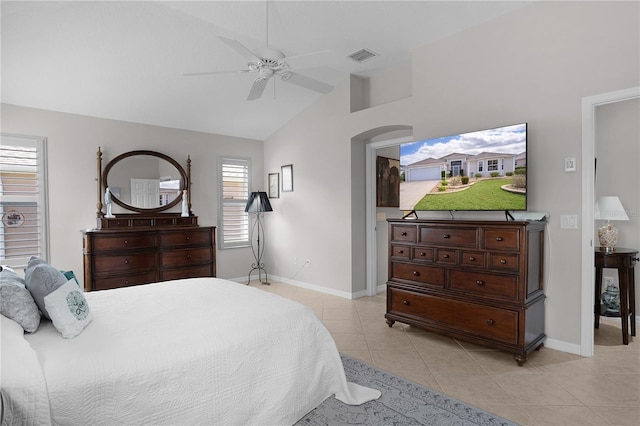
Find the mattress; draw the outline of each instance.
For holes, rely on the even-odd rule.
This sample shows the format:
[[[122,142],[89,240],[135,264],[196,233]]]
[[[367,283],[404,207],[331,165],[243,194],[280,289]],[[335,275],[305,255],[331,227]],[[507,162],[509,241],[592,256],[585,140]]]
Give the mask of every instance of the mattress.
[[[338,351],[332,338],[322,323],[308,307],[261,290],[218,278],[197,278],[85,293],[94,320],[75,339],[63,339],[50,322],[44,322],[36,332],[22,339],[29,344],[19,347],[23,354],[9,357],[22,371],[41,372],[42,377],[27,377],[30,395],[20,397],[24,407],[37,407],[37,411],[22,413],[15,388],[9,389],[14,419],[27,418],[26,423],[44,424],[42,419],[49,415],[51,424],[172,424],[271,425],[292,424],[331,395],[348,404],[360,404],[380,396],[379,391],[347,382]],[[3,318],[3,373],[5,369],[5,348]],[[43,401],[47,397],[49,413]]]

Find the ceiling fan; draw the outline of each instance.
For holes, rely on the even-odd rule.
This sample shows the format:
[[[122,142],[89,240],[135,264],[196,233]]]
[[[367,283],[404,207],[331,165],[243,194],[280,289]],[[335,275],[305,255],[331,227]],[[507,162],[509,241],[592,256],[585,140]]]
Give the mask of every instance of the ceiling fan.
[[[292,71],[293,67],[307,66],[312,62],[317,64],[318,60],[329,55],[335,59],[332,53],[328,51],[316,52],[302,55],[286,57],[283,52],[269,47],[269,2],[266,1],[266,35],[267,43],[265,47],[252,51],[236,40],[221,36],[216,36],[224,43],[248,60],[247,69],[231,71],[217,71],[188,73],[184,76],[195,76],[236,73],[258,73],[251,87],[247,99],[248,101],[257,99],[261,97],[269,80],[275,76],[280,77],[282,81],[317,92],[325,94],[333,90],[334,86],[313,78]]]

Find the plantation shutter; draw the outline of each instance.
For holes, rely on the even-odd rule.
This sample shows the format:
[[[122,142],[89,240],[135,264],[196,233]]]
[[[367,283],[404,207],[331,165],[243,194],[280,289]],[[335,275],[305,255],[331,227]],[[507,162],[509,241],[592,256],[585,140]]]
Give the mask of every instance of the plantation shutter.
[[[26,267],[28,260],[32,255],[47,259],[47,206],[45,172],[46,168],[45,147],[44,139],[3,134],[0,146],[0,215],[2,219],[0,227],[0,262],[17,270]]]
[[[248,199],[249,191],[250,160],[237,158],[219,158],[220,181],[219,198],[219,243],[222,249],[236,247],[244,247],[249,245],[249,222],[247,213],[244,210]]]

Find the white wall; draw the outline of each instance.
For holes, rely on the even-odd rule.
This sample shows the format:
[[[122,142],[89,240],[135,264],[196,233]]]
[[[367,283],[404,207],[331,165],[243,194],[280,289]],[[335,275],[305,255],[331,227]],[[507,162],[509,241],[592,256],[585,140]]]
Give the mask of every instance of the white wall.
[[[2,132],[7,133],[47,137],[50,238],[50,262],[60,268],[74,270],[79,278],[83,276],[82,239],[81,230],[96,227],[97,179],[96,152],[100,146],[103,153],[103,167],[114,157],[127,151],[141,149],[154,150],[173,157],[186,169],[187,154],[192,158],[192,211],[198,216],[200,225],[217,226],[217,155],[227,155],[244,157],[252,159],[254,190],[263,190],[263,143],[259,141],[117,121],[2,104],[1,116]],[[217,250],[217,270],[219,278],[244,278],[250,268],[252,256],[249,248]]]
[[[581,173],[564,173],[564,157],[581,158],[581,101],[583,97],[640,85],[640,41],[639,4],[634,2],[536,2],[529,6],[462,33],[414,50],[412,68],[412,97],[350,113],[349,102],[350,89],[348,80],[277,132],[265,142],[265,172],[275,171],[282,164],[293,163],[297,184],[293,193],[286,193],[274,204],[275,214],[270,217],[267,231],[278,239],[267,247],[273,254],[268,265],[277,275],[286,276],[296,270],[291,263],[292,256],[312,258],[312,267],[304,270],[297,279],[315,285],[350,293],[360,284],[353,282],[352,259],[354,252],[363,249],[365,241],[352,239],[352,223],[365,219],[353,206],[352,199],[361,195],[350,192],[351,164],[365,159],[352,159],[351,138],[382,126],[405,125],[413,127],[413,138],[422,139],[526,121],[529,125],[529,210],[549,212],[545,247],[546,331],[551,339],[572,345],[580,342],[581,230],[560,230],[559,215],[581,213]]]

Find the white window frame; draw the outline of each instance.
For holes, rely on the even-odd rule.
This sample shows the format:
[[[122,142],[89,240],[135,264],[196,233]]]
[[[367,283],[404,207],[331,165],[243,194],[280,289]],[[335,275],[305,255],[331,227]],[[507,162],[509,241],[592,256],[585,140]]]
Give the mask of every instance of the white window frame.
[[[218,159],[218,249],[225,249],[247,247],[251,245],[249,229],[249,218],[247,213],[244,213],[244,208],[246,205],[251,189],[251,178],[252,172],[251,163],[251,159],[242,157],[224,156],[219,156]],[[223,199],[223,165],[230,164],[243,165],[247,167],[247,193],[245,198],[230,200]],[[246,239],[231,241],[225,241],[225,226],[224,207],[229,204],[235,204],[242,207],[242,211],[246,220],[247,231],[247,235]]]
[[[38,193],[37,197],[38,215],[40,219],[38,236],[39,242],[39,251],[32,254],[38,256],[46,261],[49,261],[49,224],[47,176],[47,158],[48,160],[46,138],[30,136],[2,133],[1,135],[2,145],[35,146],[37,154]],[[23,257],[9,258],[0,257],[0,263],[10,267],[18,271],[26,267],[31,254]],[[11,202],[13,197],[9,195],[4,195],[0,190],[0,200],[4,202]],[[0,246],[4,247],[4,227],[0,227]],[[0,204],[0,218],[4,215]]]

